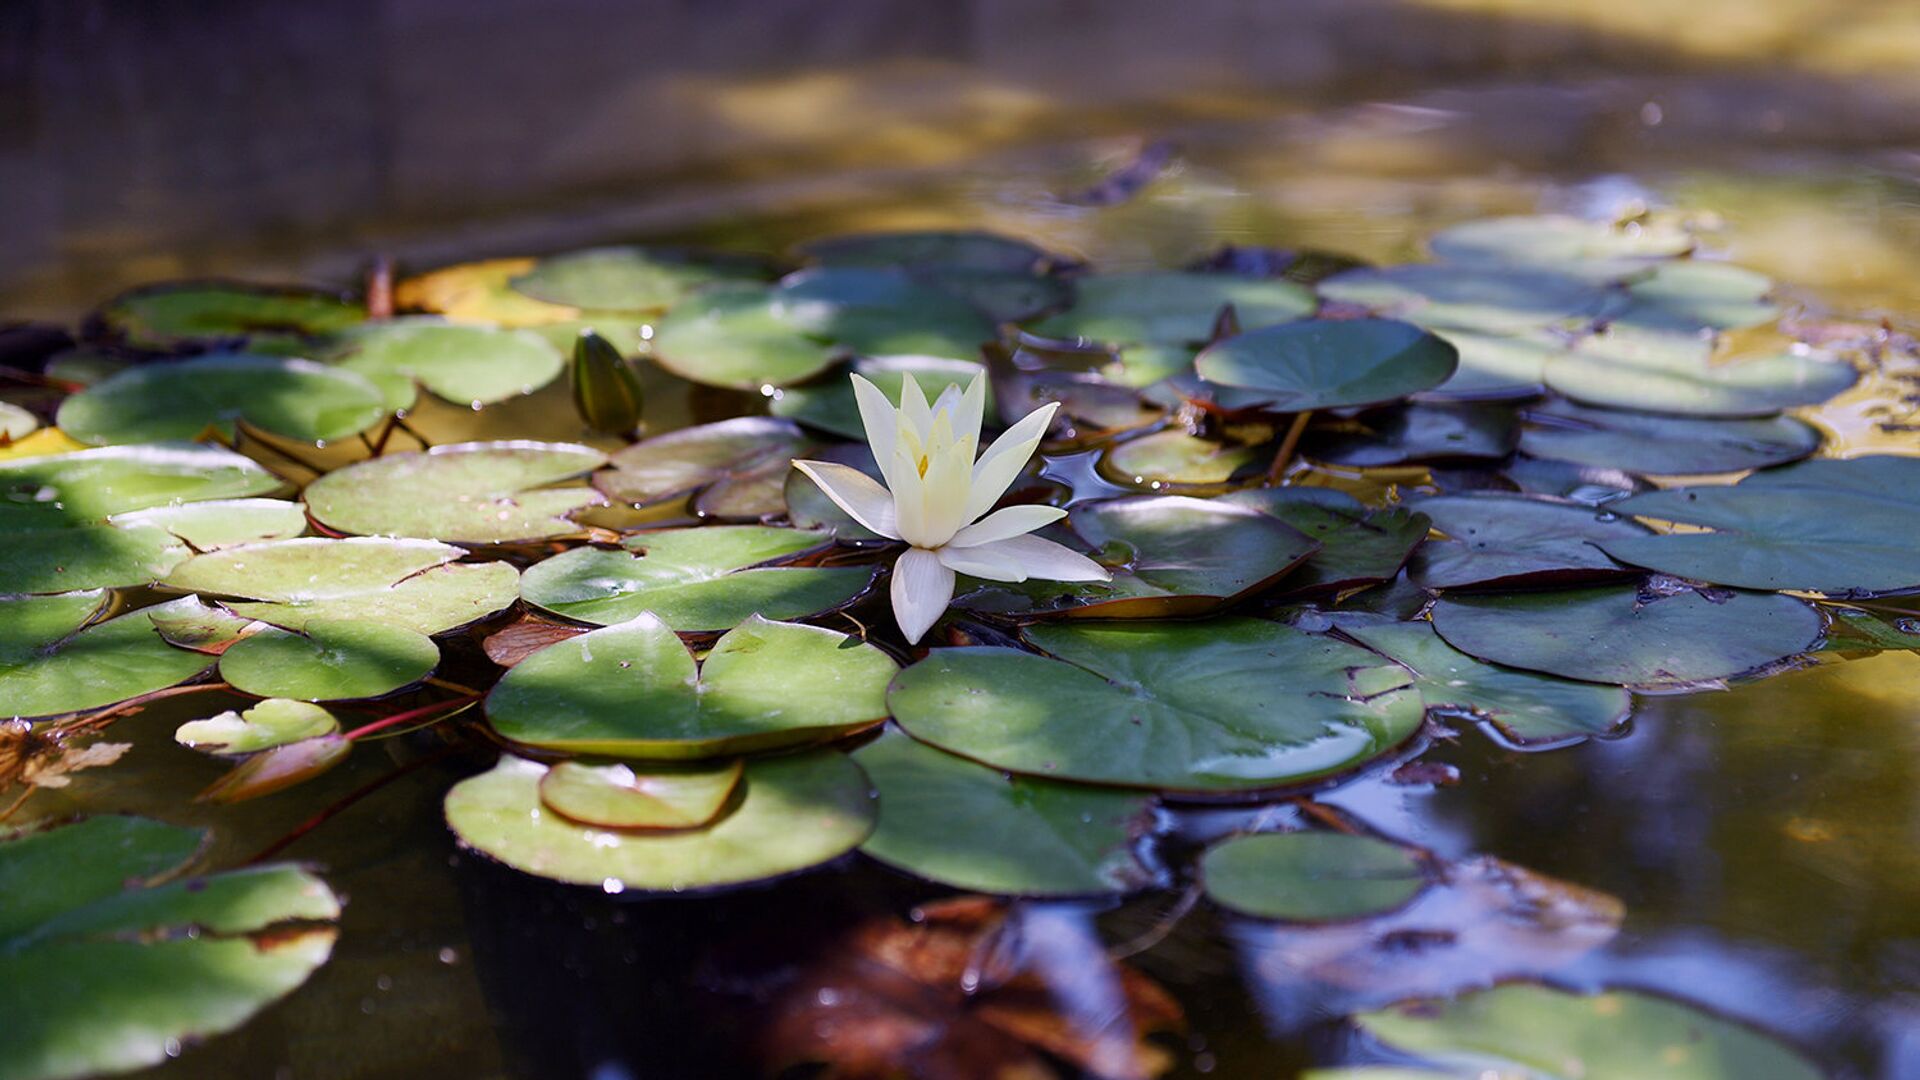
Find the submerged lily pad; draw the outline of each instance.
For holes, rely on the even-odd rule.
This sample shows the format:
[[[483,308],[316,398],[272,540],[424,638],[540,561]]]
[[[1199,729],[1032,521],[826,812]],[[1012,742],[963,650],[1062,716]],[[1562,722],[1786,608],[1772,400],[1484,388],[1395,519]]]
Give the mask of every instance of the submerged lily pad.
[[[1198,437],[1174,427],[1118,442],[1109,448],[1098,463],[1102,474],[1120,484],[1148,490],[1193,490],[1219,486],[1251,476],[1264,467],[1272,453],[1263,454],[1260,448]]]
[[[852,850],[872,832],[877,814],[866,777],[848,757],[833,750],[752,760],[746,765],[733,806],[709,826],[687,830],[627,830],[581,824],[544,809],[540,789],[549,766],[507,755],[491,771],[458,783],[447,795],[444,806],[448,824],[467,846],[528,874],[615,891],[677,892],[732,885],[785,875],[830,861]]]
[[[934,882],[974,892],[1028,896],[1076,896],[1128,892],[1150,883],[1155,875],[1141,860],[1135,847],[1153,827],[1153,808],[1149,797],[1005,774],[925,745],[899,732],[889,732],[853,753],[880,795],[880,822],[861,850],[885,864]]]
[[[431,674],[441,657],[432,639],[414,630],[386,623],[362,620],[310,619],[299,632],[273,627],[240,639],[220,655],[220,677],[246,693],[304,701],[352,700],[379,697],[413,684]]]
[[[829,533],[741,524],[637,533],[623,540],[624,550],[577,548],[534,565],[522,576],[521,593],[526,602],[571,619],[602,625],[625,622],[649,610],[680,631],[724,631],[756,613],[772,619],[791,619],[821,613],[849,602],[869,586],[878,570],[870,566],[826,568],[763,565],[811,551],[832,540]]]
[[[1222,310],[1231,305],[1241,328],[1250,330],[1301,318],[1313,312],[1315,303],[1311,290],[1290,281],[1234,274],[1160,271],[1140,273],[1093,274],[1077,280],[1075,305],[1032,326],[1032,332],[1046,338],[1083,340],[1119,346],[1142,344],[1199,345],[1210,337]]]
[[[666,622],[650,613],[550,645],[512,667],[487,697],[487,714],[495,730],[515,743],[546,749],[634,758],[679,759],[707,758],[819,742],[879,723],[886,718],[886,688],[897,667],[883,651],[835,631],[751,617],[723,636],[700,664]]]
[[[539,790],[544,806],[578,823],[625,829],[688,829],[707,825],[721,814],[743,775],[743,760],[736,759],[720,763],[650,763],[638,773],[626,763],[592,765],[571,760],[555,764],[540,781]]]
[[[899,675],[888,698],[896,719],[912,736],[959,755],[1010,771],[1051,778],[1197,794],[1219,794],[1294,786],[1359,766],[1397,747],[1417,731],[1423,711],[1407,673],[1363,649],[1255,619],[1225,618],[1203,623],[1136,623],[1035,626],[1025,636],[1052,657],[998,647],[939,649]]]
[[[1605,554],[1603,541],[1647,536],[1647,529],[1614,512],[1574,503],[1522,496],[1489,494],[1431,496],[1408,504],[1427,515],[1448,540],[1429,540],[1415,554],[1409,569],[1415,581],[1428,588],[1496,588],[1520,585],[1564,584],[1576,581],[1613,578],[1634,573]]]
[[[90,319],[90,336],[107,338],[136,348],[166,351],[188,346],[228,343],[258,335],[322,335],[357,324],[367,317],[362,305],[323,291],[256,286],[238,283],[206,282],[153,286],[124,293],[97,310]]]
[[[345,334],[325,351],[342,369],[362,375],[382,390],[388,410],[407,410],[415,404],[419,385],[447,401],[476,408],[531,393],[553,381],[562,370],[563,358],[559,349],[542,334],[531,331],[447,323],[434,318],[412,318],[365,324]]]
[[[107,595],[98,590],[49,596],[0,597],[0,712],[15,717],[51,716],[107,706],[193,679],[215,664],[214,656],[170,645],[155,629],[153,613],[194,609],[200,602],[189,597],[88,625],[106,605]]]
[[[1441,1064],[1472,1070],[1516,1070],[1544,1076],[1601,1080],[1820,1080],[1824,1073],[1793,1050],[1756,1031],[1673,1000],[1634,990],[1611,990],[1585,995],[1534,983],[1511,983],[1472,993],[1449,1001],[1417,1001],[1355,1016],[1359,1027],[1389,1044]]]
[[[56,421],[62,430],[82,442],[98,444],[194,439],[210,428],[232,441],[241,422],[268,433],[308,442],[336,440],[369,429],[386,415],[386,400],[379,388],[361,375],[306,360],[240,353],[219,353],[183,361],[149,364],[127,369],[68,397],[59,408]]]
[[[181,745],[207,753],[225,755],[245,755],[304,740],[334,733],[340,729],[337,719],[326,709],[310,702],[279,698],[268,698],[242,711],[230,710],[212,717],[183,723],[175,732],[175,738]]]
[[[1851,365],[1822,357],[1785,352],[1752,357],[1734,357],[1718,363],[1661,348],[1658,340],[1616,329],[1586,339],[1548,360],[1544,368],[1545,384],[1568,397],[1592,405],[1689,416],[1732,417],[1767,416],[1784,409],[1821,403],[1852,386],[1859,376]]]
[[[1316,831],[1258,833],[1231,837],[1209,847],[1200,859],[1200,872],[1208,898],[1243,915],[1298,922],[1322,922],[1365,918],[1403,907],[1428,886],[1428,876],[1417,850],[1371,837]]]
[[[1620,586],[1496,596],[1445,596],[1434,604],[1431,615],[1434,628],[1451,646],[1485,661],[1586,681],[1631,686],[1669,686],[1724,679],[1754,671],[1818,647],[1824,621],[1815,607],[1790,597],[1750,592],[1703,593],[1690,589],[1668,591]]]
[[[772,489],[771,498],[754,501],[752,517],[778,513],[785,503],[780,494],[791,460],[811,444],[793,423],[765,417],[748,416],[687,428],[646,439],[611,455],[610,467],[595,474],[592,482],[609,498],[640,507],[702,491],[701,500],[713,504],[738,506],[741,500],[728,492],[763,482]]]
[[[164,583],[170,587],[231,599],[224,606],[241,615],[297,631],[316,619],[374,620],[434,635],[483,619],[512,605],[518,593],[518,573],[507,562],[455,563],[465,552],[460,548],[431,541],[372,537],[341,539],[311,538],[243,545],[196,556],[177,566]]]
[[[206,834],[137,817],[99,816],[66,826],[14,835],[0,842],[0,889],[9,899],[0,921],[0,1009],[7,1018],[7,1037],[0,1041],[0,1074],[12,1080],[51,1080],[130,1071],[178,1056],[182,1042],[228,1032],[298,986],[331,954],[341,902],[315,875],[291,865],[265,865],[202,877],[175,876],[200,852]]]
[[[933,356],[899,355],[856,359],[852,371],[874,383],[897,409],[906,376],[911,374],[927,399],[934,400],[950,385],[964,389],[975,376],[985,373],[985,366],[973,361]],[[866,436],[850,379],[837,375],[820,382],[787,388],[775,397],[770,407],[774,415],[794,420],[813,428],[863,442]],[[988,424],[996,421],[990,407],[986,417]]]
[[[509,280],[512,290],[551,304],[610,311],[644,312],[664,310],[705,287],[722,283],[760,280],[767,276],[759,263],[743,258],[700,258],[672,249],[626,246],[585,249],[544,258]]]
[[[1388,319],[1305,319],[1244,333],[1215,342],[1197,355],[1194,369],[1204,380],[1237,390],[1236,399],[1276,411],[1289,412],[1380,404],[1441,385],[1455,372],[1458,350],[1443,339],[1412,324]]]
[[[1894,456],[1871,456],[1846,460],[1817,460],[1753,474],[1733,486],[1698,486],[1642,493],[1609,506],[1620,513],[1714,530],[1663,535],[1638,535],[1610,539],[1603,545],[1610,555],[1629,563],[1693,579],[1746,588],[1812,591],[1838,595],[1920,589],[1920,459]]]
[[[1334,489],[1307,487],[1252,488],[1223,495],[1218,501],[1257,510],[1320,542],[1322,547],[1285,579],[1282,591],[1290,595],[1328,594],[1389,580],[1395,577],[1417,545],[1429,534],[1430,522],[1425,515],[1400,506],[1371,510],[1350,495]]]
[[[605,454],[580,444],[507,441],[444,445],[422,452],[396,453],[366,460],[329,473],[308,486],[303,497],[315,519],[333,530],[355,535],[386,535],[475,544],[519,543],[569,534],[581,530],[567,515],[605,501],[590,487],[548,487],[586,474],[607,463]]]
[[[1410,264],[1348,271],[1320,282],[1317,289],[1324,298],[1362,307],[1381,316],[1409,321],[1424,327],[1465,330],[1499,334],[1533,331],[1599,315],[1609,306],[1609,293],[1602,285],[1571,274],[1544,269],[1488,265]]]
[[[1738,471],[1776,465],[1806,457],[1820,447],[1820,434],[1811,426],[1793,417],[1779,416],[1756,419],[1718,419],[1666,416],[1589,407],[1555,400],[1527,410],[1518,449],[1535,457],[1648,475],[1688,475]]]

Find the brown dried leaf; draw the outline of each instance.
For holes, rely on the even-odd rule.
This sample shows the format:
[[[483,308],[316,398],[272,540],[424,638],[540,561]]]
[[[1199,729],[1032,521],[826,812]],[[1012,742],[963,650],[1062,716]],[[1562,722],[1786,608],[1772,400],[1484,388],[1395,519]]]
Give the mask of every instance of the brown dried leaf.
[[[486,655],[497,664],[510,669],[535,651],[586,632],[589,628],[558,623],[529,616],[523,617],[485,638],[482,644]]]
[[[0,791],[19,784],[31,787],[58,788],[68,786],[72,772],[114,764],[132,747],[130,743],[94,742],[79,746],[69,745],[65,734],[54,728],[38,730],[28,721],[16,719],[0,722]]]

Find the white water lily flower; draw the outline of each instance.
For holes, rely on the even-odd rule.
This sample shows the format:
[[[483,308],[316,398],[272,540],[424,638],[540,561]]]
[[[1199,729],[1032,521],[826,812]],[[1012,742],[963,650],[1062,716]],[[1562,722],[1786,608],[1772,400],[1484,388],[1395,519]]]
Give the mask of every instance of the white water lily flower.
[[[1059,544],[1028,534],[1067,515],[1063,508],[1034,505],[1009,506],[989,513],[1037,448],[1059,404],[1050,403],[1020,419],[975,461],[985,403],[984,375],[976,375],[963,393],[957,385],[948,386],[931,406],[910,373],[905,379],[897,411],[879,388],[856,373],[852,379],[863,424],[886,487],[855,468],[827,462],[798,460],[793,464],[817,484],[830,499],[872,532],[910,545],[893,566],[891,596],[897,622],[909,643],[917,643],[945,610],[953,596],[956,572],[998,581],[1018,582],[1033,578],[1063,581],[1105,581],[1111,574],[1094,561]]]

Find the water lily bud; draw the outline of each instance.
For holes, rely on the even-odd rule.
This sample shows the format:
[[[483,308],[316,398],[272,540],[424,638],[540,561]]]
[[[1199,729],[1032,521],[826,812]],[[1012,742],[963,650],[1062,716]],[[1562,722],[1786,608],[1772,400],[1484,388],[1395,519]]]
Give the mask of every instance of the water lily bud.
[[[595,431],[610,434],[628,434],[638,427],[642,416],[643,392],[638,374],[617,347],[590,329],[581,332],[573,351],[570,375],[574,402],[578,414]]]

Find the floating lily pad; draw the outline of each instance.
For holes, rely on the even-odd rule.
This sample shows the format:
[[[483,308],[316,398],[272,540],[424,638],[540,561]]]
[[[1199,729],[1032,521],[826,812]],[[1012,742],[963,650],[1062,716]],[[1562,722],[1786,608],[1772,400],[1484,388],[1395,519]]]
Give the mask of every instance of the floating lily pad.
[[[268,698],[242,711],[228,711],[209,718],[185,722],[175,731],[175,738],[181,745],[207,753],[226,755],[245,755],[304,740],[334,733],[340,729],[337,719],[323,707],[308,702],[281,698]]]
[[[764,386],[782,386],[807,379],[831,366],[847,350],[809,334],[784,319],[773,288],[753,286],[731,286],[714,288],[682,304],[657,323],[653,360],[668,371],[696,383],[755,391]]]
[[[1844,594],[1902,591],[1920,587],[1920,549],[1913,538],[1920,534],[1920,458],[1873,456],[1846,460],[1811,461],[1753,475],[1732,486],[1700,486],[1642,493],[1609,506],[1620,513],[1714,530],[1653,536],[1643,534],[1610,539],[1603,545],[1609,554],[1626,562],[1692,579],[1739,587]]]
[[[1536,268],[1409,264],[1348,271],[1320,282],[1317,289],[1324,298],[1365,308],[1380,316],[1412,322],[1425,327],[1466,330],[1500,334],[1533,331],[1599,315],[1609,307],[1610,295],[1602,285],[1565,273]]]
[[[799,246],[800,254],[828,266],[893,267],[940,266],[981,270],[1032,273],[1051,258],[1045,250],[1024,241],[978,230],[929,230],[847,234],[810,241]]]
[[[368,430],[386,414],[385,398],[374,384],[358,374],[305,360],[225,352],[183,361],[149,364],[131,368],[66,398],[57,414],[58,427],[80,441],[95,444],[194,439],[210,428],[232,441],[241,422],[268,433],[302,441],[329,441]]]
[[[1650,274],[1626,282],[1627,301],[1607,317],[1612,324],[1665,333],[1694,334],[1700,331],[1730,330],[1760,325],[1779,317],[1779,308],[1766,299],[1774,284],[1765,275],[1726,263],[1690,259],[1659,263]]]
[[[0,402],[0,443],[22,438],[32,433],[40,427],[40,422],[32,412],[8,402]]]
[[[1153,807],[1148,797],[1004,774],[925,745],[899,732],[890,732],[853,753],[880,795],[880,825],[861,848],[866,854],[910,874],[966,891],[1027,896],[1074,896],[1129,892],[1150,883],[1154,877],[1135,848],[1153,826]]]
[[[1302,320],[1247,332],[1215,342],[1200,352],[1194,363],[1198,375],[1211,382],[1240,391],[1237,397],[1276,411],[1290,412],[1380,404],[1441,385],[1454,373],[1458,359],[1457,349],[1443,339],[1412,324],[1388,319]]]
[[[850,379],[837,375],[820,382],[784,389],[769,406],[774,415],[794,420],[813,428],[863,442],[866,437]],[[897,409],[907,374],[911,374],[927,399],[934,400],[949,386],[965,387],[986,369],[977,362],[933,356],[900,355],[857,359],[852,370],[875,384]],[[985,418],[990,424],[996,419],[990,412]]]
[[[1191,616],[1210,612],[1277,581],[1320,549],[1320,544],[1268,514],[1216,501],[1179,496],[1144,496],[1078,503],[1071,512],[1072,529],[1113,565],[1113,579],[1105,582],[1069,583],[1033,580],[1015,584],[990,582],[960,598],[964,606],[1008,615],[1063,614],[1096,618],[1161,618]]]
[[[518,593],[518,573],[505,562],[470,564],[454,563],[466,553],[460,548],[431,541],[382,538],[302,539],[243,545],[193,557],[175,568],[165,581],[166,586],[214,596],[236,598],[225,605],[238,614],[296,631],[316,619],[373,620],[433,635],[483,619],[512,605]]]
[[[782,485],[790,523],[798,529],[823,532],[843,543],[858,545],[877,545],[889,542],[861,525],[830,499],[816,483],[798,470],[789,470]],[[858,469],[883,486],[885,481],[866,442],[834,444],[812,453],[814,460],[822,460]]]
[[[1248,489],[1221,496],[1218,501],[1250,508],[1273,517],[1320,543],[1322,547],[1285,579],[1282,590],[1290,595],[1334,593],[1395,578],[1416,546],[1429,534],[1430,522],[1425,515],[1399,507],[1371,510],[1344,492],[1326,488],[1285,487]]]
[[[401,309],[434,312],[456,321],[493,324],[508,327],[541,327],[563,325],[584,315],[580,308],[540,300],[512,288],[511,281],[534,268],[538,260],[522,257],[485,260],[449,266],[397,282],[395,288],[395,302]]]
[[[1571,681],[1485,664],[1447,645],[1426,621],[1403,621],[1372,614],[1338,614],[1332,623],[1339,631],[1401,664],[1414,674],[1416,684],[1428,709],[1467,715],[1490,724],[1512,743],[1561,745],[1574,740],[1617,733],[1631,710],[1631,696],[1621,688]]]
[[[1654,486],[1643,477],[1620,469],[1601,466],[1586,466],[1568,462],[1519,456],[1505,463],[1497,474],[1500,480],[1524,493],[1557,498],[1590,506],[1600,506],[1629,494],[1650,489]]]
[[[1687,254],[1696,246],[1693,234],[1677,223],[1668,221],[1602,222],[1561,215],[1494,217],[1451,226],[1430,236],[1428,244],[1435,257],[1452,263],[1486,263],[1553,268],[1570,264],[1576,268],[1603,264],[1609,272],[1628,271],[1653,265],[1654,260]]]
[[[430,318],[411,318],[363,325],[341,336],[326,352],[342,369],[360,374],[382,390],[388,410],[407,410],[415,404],[419,385],[445,400],[476,408],[534,392],[557,378],[563,366],[562,352],[544,336],[533,331],[453,324]]]
[[[625,829],[688,829],[707,825],[721,814],[743,775],[743,760],[735,759],[721,763],[650,763],[639,772],[625,763],[594,765],[568,760],[554,765],[540,781],[539,790],[544,807],[578,823]]]
[[[1064,278],[1021,271],[1006,271],[947,265],[920,265],[905,267],[909,276],[917,282],[963,301],[995,324],[1022,322],[1067,307],[1073,299],[1073,290]]]
[[[234,283],[207,282],[153,286],[125,293],[98,309],[90,319],[90,336],[111,339],[140,349],[170,350],[188,346],[229,343],[260,335],[318,336],[357,324],[367,317],[362,305],[319,290],[266,287]]]
[[[1250,330],[1305,317],[1315,309],[1312,291],[1290,281],[1222,273],[1148,272],[1088,275],[1076,281],[1076,300],[1072,308],[1034,324],[1031,332],[1051,339],[1077,339],[1120,346],[1142,344],[1197,345],[1209,339],[1222,310],[1231,305],[1241,328]]]
[[[1434,331],[1457,348],[1459,365],[1447,381],[1418,395],[1423,401],[1455,401],[1498,400],[1539,396],[1545,389],[1544,368],[1549,359],[1567,349],[1566,341],[1544,332],[1500,334],[1448,328]]]
[[[398,536],[477,544],[527,542],[580,531],[568,514],[605,502],[596,491],[582,487],[548,487],[587,474],[608,462],[604,453],[577,444],[510,441],[443,445],[424,452],[396,453],[366,460],[327,474],[307,487],[304,497],[314,518],[331,529],[349,534]]]
[[[670,307],[702,288],[721,283],[762,280],[766,275],[763,266],[746,258],[696,258],[683,251],[629,246],[586,249],[544,258],[510,280],[509,287],[523,294],[548,303],[584,309],[632,312],[658,311]]]
[[[1602,1080],[1820,1080],[1824,1073],[1796,1052],[1758,1032],[1677,1001],[1630,989],[1581,994],[1532,983],[1509,983],[1447,1001],[1418,1001],[1356,1016],[1354,1020],[1364,1030],[1391,1045],[1442,1064],[1473,1070],[1514,1070],[1546,1076]]]
[[[1104,476],[1122,485],[1149,490],[1194,490],[1220,486],[1249,477],[1264,468],[1271,455],[1260,448],[1198,437],[1173,427],[1116,443],[1100,458],[1099,469]]]
[[[165,604],[146,609],[154,628],[165,641],[178,647],[217,656],[245,634],[255,632],[266,625],[236,614],[223,607],[188,598],[191,602],[176,604]]]
[[[130,511],[201,501],[238,498],[270,492],[284,482],[250,459],[223,448],[185,443],[163,443],[154,445],[116,446],[0,462],[0,530],[14,524],[39,524],[53,518],[67,523],[95,522]]]
[[[126,529],[151,527],[160,530],[195,551],[208,551],[241,544],[298,537],[307,529],[305,510],[297,503],[274,499],[235,499],[200,502],[132,511],[108,519],[115,527]]]
[[[753,500],[751,517],[777,513],[785,506],[781,491],[792,459],[810,446],[808,440],[793,423],[765,417],[748,416],[684,429],[649,438],[613,454],[609,468],[596,473],[592,482],[609,498],[640,507],[705,490],[715,496],[707,502],[739,506],[739,500],[728,492],[752,485],[757,478],[767,477],[772,497]]]
[[[220,676],[239,690],[264,697],[282,697],[304,702],[377,698],[426,678],[439,663],[439,649],[428,636],[404,627],[364,620],[310,619],[299,632],[273,627],[240,639],[220,655]]]
[[[1208,898],[1225,907],[1254,917],[1301,922],[1322,922],[1365,918],[1405,906],[1427,886],[1428,877],[1417,850],[1367,836],[1305,831],[1234,836],[1209,847],[1200,860],[1200,872]]]
[[[1587,466],[1650,475],[1686,475],[1741,471],[1794,461],[1813,453],[1821,444],[1818,430],[1786,415],[1757,419],[1716,419],[1664,416],[1582,406],[1556,400],[1525,411],[1519,450],[1533,456]]]
[[[673,892],[733,885],[785,875],[827,862],[855,848],[872,831],[877,814],[866,777],[845,754],[827,751],[753,760],[746,765],[734,806],[708,827],[683,831],[625,830],[581,824],[544,809],[539,789],[549,767],[508,755],[491,771],[456,784],[444,800],[448,824],[466,845],[526,873],[615,892],[631,890]]]
[[[130,1071],[178,1056],[182,1042],[230,1031],[302,983],[329,957],[342,905],[318,877],[290,865],[266,865],[203,877],[174,876],[199,853],[206,834],[140,818],[105,816],[0,840],[0,889],[9,899],[0,921],[0,1007],[7,1019],[7,1037],[0,1041],[0,1074],[12,1080],[51,1080]]]
[[[1498,596],[1446,596],[1435,603],[1430,614],[1436,631],[1452,646],[1484,661],[1586,681],[1631,686],[1669,686],[1724,679],[1757,670],[1818,647],[1824,622],[1815,607],[1790,597],[1748,592],[1703,593],[1689,589],[1673,591],[1619,586]]]
[[[913,737],[988,765],[1028,775],[1195,794],[1219,794],[1294,786],[1360,766],[1406,741],[1420,726],[1422,709],[1407,673],[1363,649],[1255,619],[1225,618],[1203,623],[1136,623],[1032,626],[1025,635],[1052,658],[995,646],[937,650],[899,675],[888,698],[896,719]]]
[[[0,713],[18,717],[51,716],[107,706],[190,680],[213,666],[214,657],[168,644],[154,628],[153,612],[198,608],[199,601],[189,597],[89,625],[107,603],[105,592],[93,591],[48,596],[0,597]]]
[[[1370,410],[1348,420],[1310,431],[1301,448],[1303,455],[1322,462],[1358,468],[1378,467],[1416,462],[1506,458],[1517,445],[1519,430],[1518,417],[1511,407],[1482,404],[1434,404],[1417,403]]]
[[[511,668],[487,697],[487,714],[495,730],[513,742],[546,749],[634,758],[698,759],[821,742],[883,721],[887,715],[885,693],[897,666],[884,652],[835,631],[751,617],[723,636],[699,665],[669,624],[649,612],[627,621],[549,645]]]
[[[1571,350],[1553,356],[1543,368],[1546,385],[1572,399],[1594,405],[1690,416],[1733,417],[1766,416],[1791,407],[1819,404],[1852,386],[1858,376],[1852,365],[1821,357],[1784,352],[1754,357],[1736,357],[1715,364],[1660,348],[1658,342],[1617,329],[1582,340]]]
[[[1607,556],[1601,545],[1605,541],[1646,536],[1648,530],[1617,513],[1583,505],[1515,495],[1475,494],[1438,496],[1416,500],[1408,505],[1426,514],[1447,540],[1430,540],[1417,551],[1409,568],[1414,580],[1429,589],[1492,588],[1602,580],[1634,573]]]
[[[1167,407],[1148,400],[1131,387],[1113,384],[1096,375],[1044,370],[1035,372],[1017,371],[992,383],[1001,416],[1023,416],[1050,403],[1060,404],[1049,439],[1082,443],[1146,427],[1164,418]]]
[[[625,622],[646,611],[655,613],[680,632],[726,630],[756,613],[775,620],[814,615],[846,604],[869,586],[878,569],[866,566],[829,568],[762,565],[816,549],[831,539],[830,534],[765,526],[741,525],[653,531],[628,536],[621,551],[580,547],[534,565],[523,575],[521,593],[526,602],[571,619],[602,625]]]

